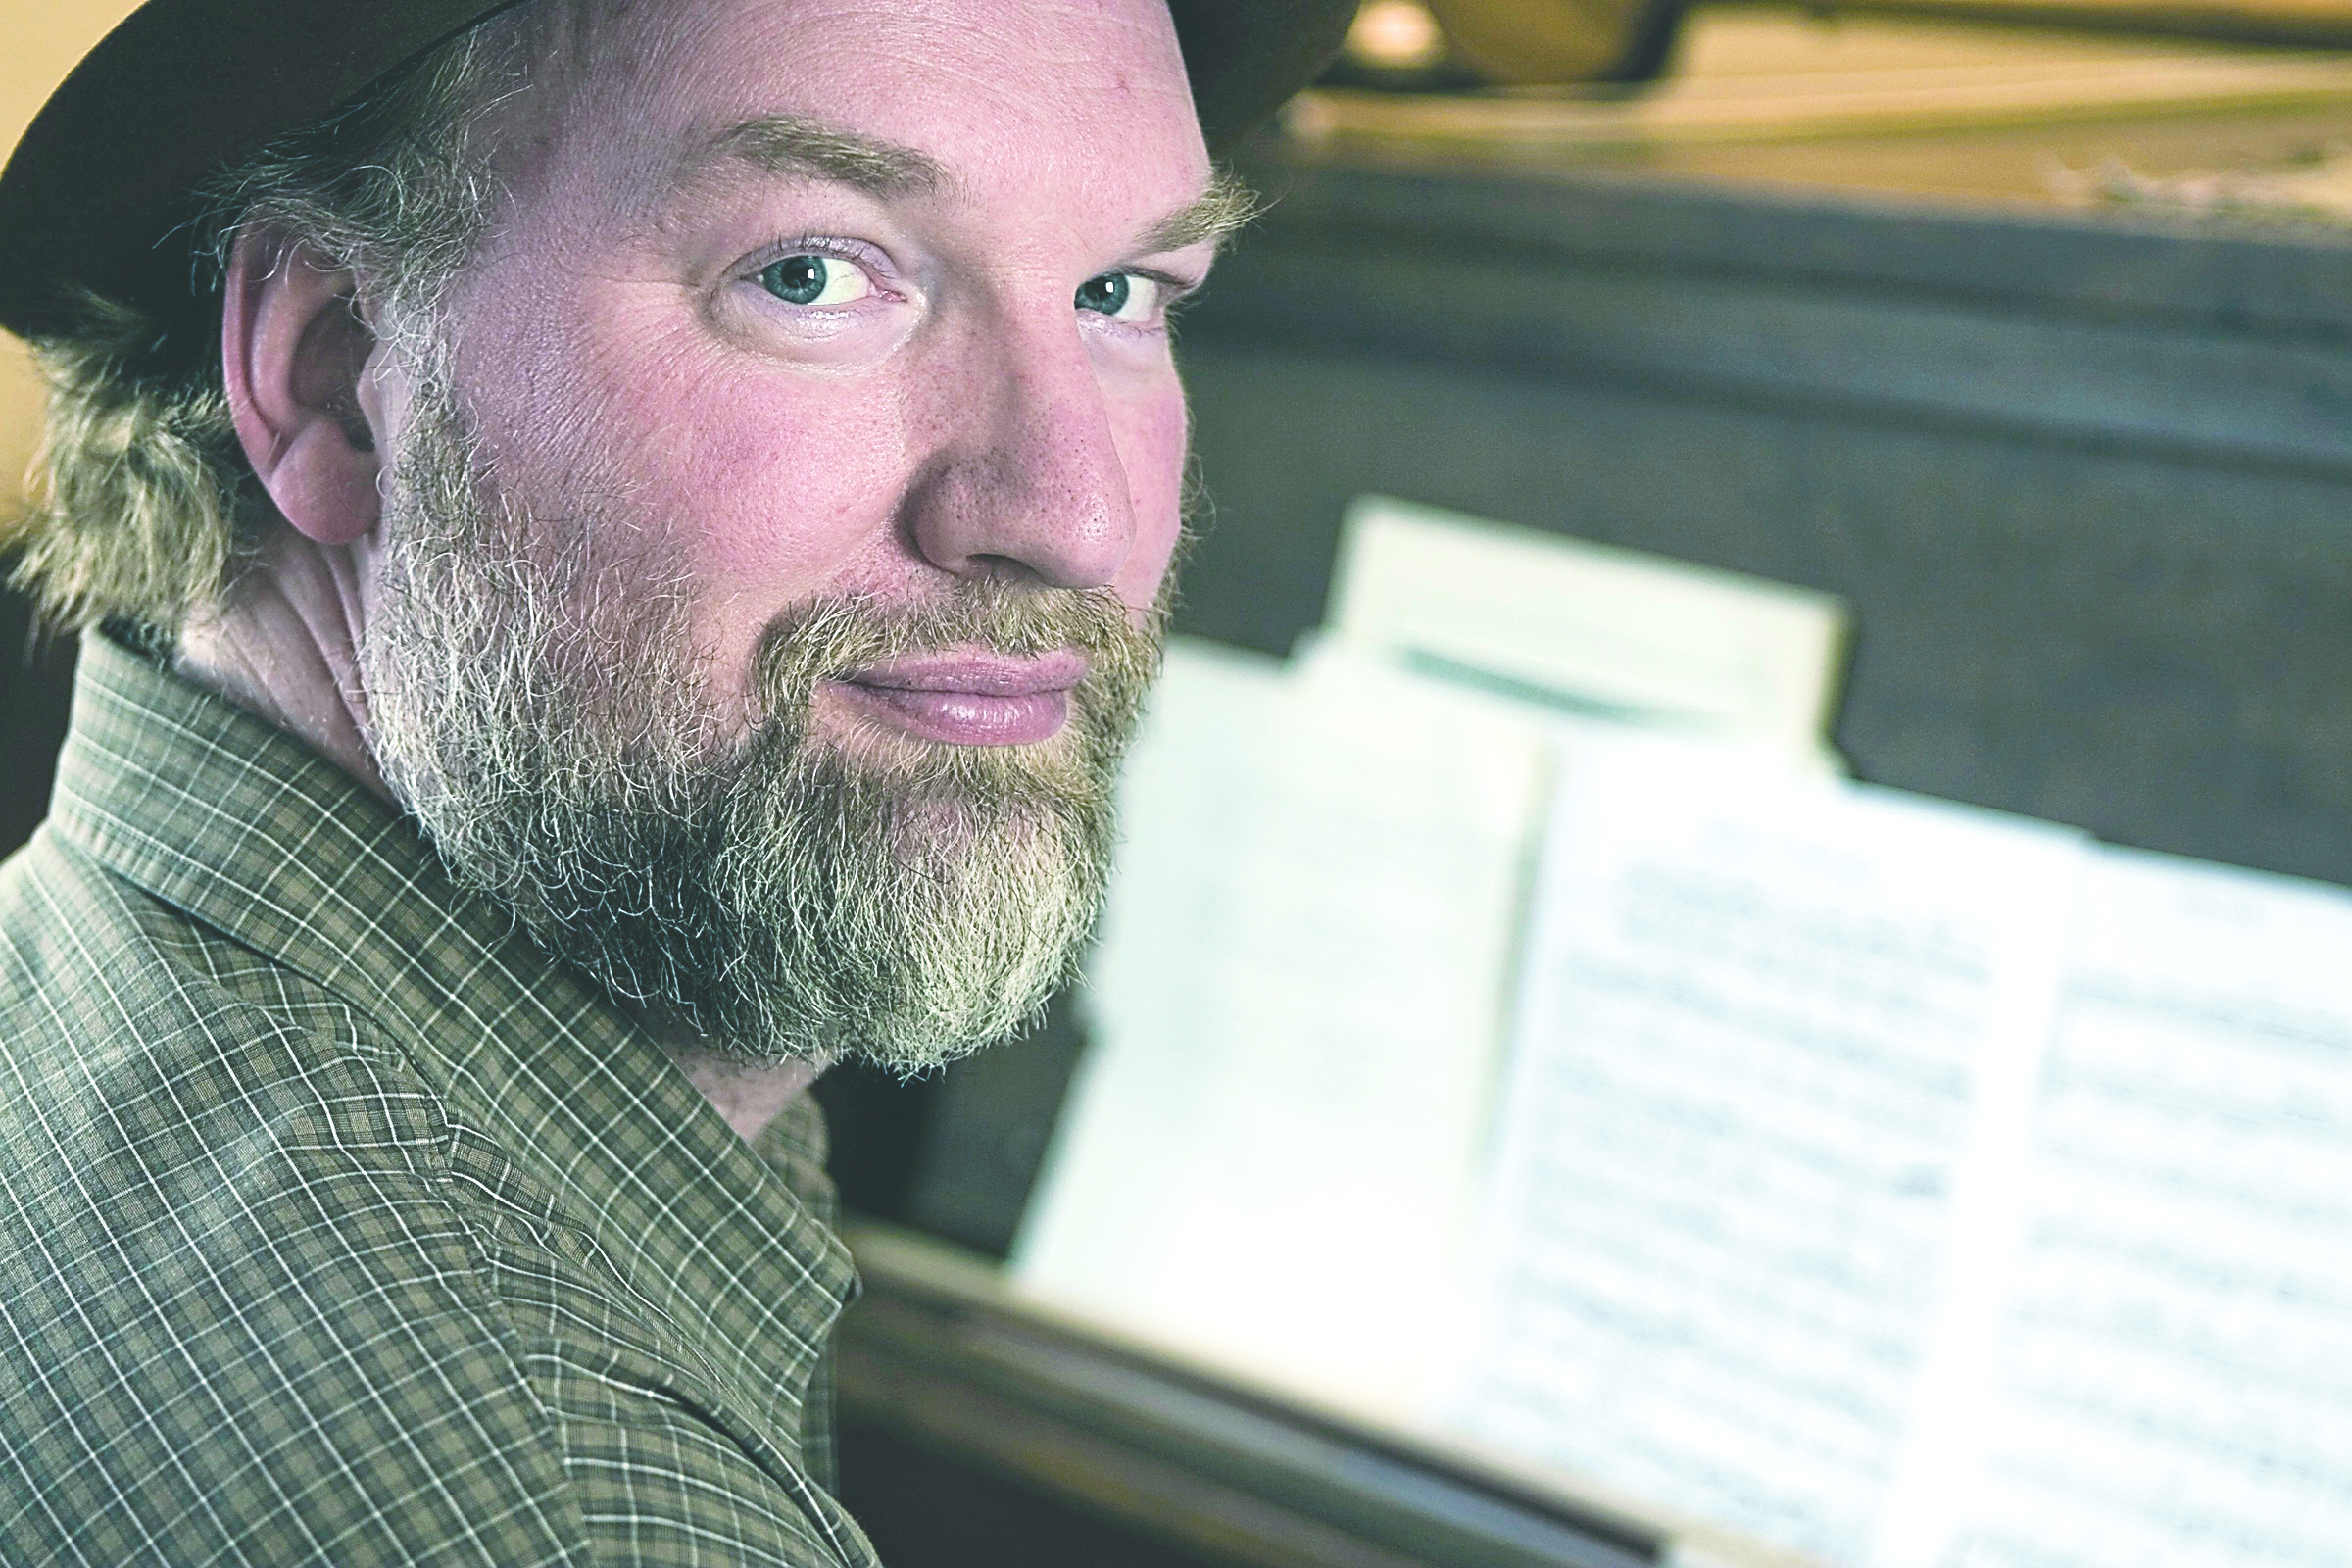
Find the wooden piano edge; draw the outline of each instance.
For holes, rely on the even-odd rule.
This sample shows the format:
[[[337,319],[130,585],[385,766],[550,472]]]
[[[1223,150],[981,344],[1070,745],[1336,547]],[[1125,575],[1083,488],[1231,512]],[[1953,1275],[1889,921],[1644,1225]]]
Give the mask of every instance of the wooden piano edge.
[[[835,1349],[843,1416],[1222,1561],[1258,1568],[1396,1568],[1414,1563],[1462,1568],[1804,1568],[1805,1560],[1746,1543],[1553,1473],[1529,1471],[1446,1438],[1318,1406],[1018,1294],[992,1261],[900,1227],[860,1220],[846,1228],[866,1294],[844,1317]]]

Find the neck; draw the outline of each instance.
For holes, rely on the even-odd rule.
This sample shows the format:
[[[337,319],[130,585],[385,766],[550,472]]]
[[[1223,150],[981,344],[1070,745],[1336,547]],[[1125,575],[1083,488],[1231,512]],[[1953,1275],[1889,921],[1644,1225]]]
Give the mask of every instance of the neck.
[[[372,538],[351,546],[323,546],[282,525],[219,605],[181,630],[176,664],[180,673],[290,732],[387,801],[393,800],[368,741],[366,696],[357,661],[373,572]],[[798,1061],[767,1067],[739,1065],[693,1040],[667,1040],[673,1054],[696,1086],[743,1139],[754,1140],[815,1076],[814,1066]]]
[[[177,667],[185,677],[219,692],[301,739],[378,795],[392,799],[366,738],[365,696],[358,668],[358,652],[373,560],[368,545],[323,546],[282,526],[215,609],[190,620],[180,633]]]
[[[810,1061],[793,1060],[771,1065],[746,1065],[706,1052],[689,1052],[681,1056],[681,1064],[690,1080],[743,1139],[750,1143],[814,1081],[818,1070]]]

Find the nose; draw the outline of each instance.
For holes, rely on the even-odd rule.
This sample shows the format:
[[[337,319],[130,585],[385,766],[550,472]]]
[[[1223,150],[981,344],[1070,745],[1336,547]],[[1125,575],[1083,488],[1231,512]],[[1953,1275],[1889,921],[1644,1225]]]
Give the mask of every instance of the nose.
[[[1135,546],[1136,528],[1127,469],[1119,449],[1110,400],[1067,316],[1019,333],[1000,317],[993,343],[974,346],[944,415],[947,426],[928,474],[906,496],[906,525],[914,550],[935,568],[966,579],[1019,574],[1053,587],[1087,588],[1110,584]]]

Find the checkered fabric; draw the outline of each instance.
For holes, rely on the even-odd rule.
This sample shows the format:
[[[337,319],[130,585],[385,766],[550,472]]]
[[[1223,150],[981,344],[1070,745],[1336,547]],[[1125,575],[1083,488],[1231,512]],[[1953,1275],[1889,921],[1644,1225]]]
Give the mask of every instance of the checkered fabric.
[[[412,824],[294,740],[107,638],[87,639],[51,820],[0,872],[0,1562],[11,1564],[551,1563],[870,1565],[871,1548],[824,1488],[831,1461],[820,1355],[855,1274],[826,1217],[821,1120],[805,1097],[755,1147],[741,1141],[642,1029],[449,881]]]

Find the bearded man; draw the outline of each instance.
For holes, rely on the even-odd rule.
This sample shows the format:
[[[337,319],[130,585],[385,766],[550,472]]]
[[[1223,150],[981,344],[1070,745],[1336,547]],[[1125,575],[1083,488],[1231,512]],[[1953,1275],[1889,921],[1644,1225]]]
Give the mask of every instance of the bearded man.
[[[1187,425],[1166,324],[1247,205],[1209,160],[1336,46],[1351,3],[1160,0],[151,0],[60,87],[0,179],[0,322],[34,342],[53,380],[44,499],[23,569],[57,618],[89,629],[50,821],[0,873],[0,1561],[869,1563],[865,1540],[829,1494],[822,1348],[854,1275],[831,1231],[810,1076],[845,1056],[915,1071],[1002,1037],[1066,974],[1102,891],[1112,771],[1149,676],[1179,519]]]

